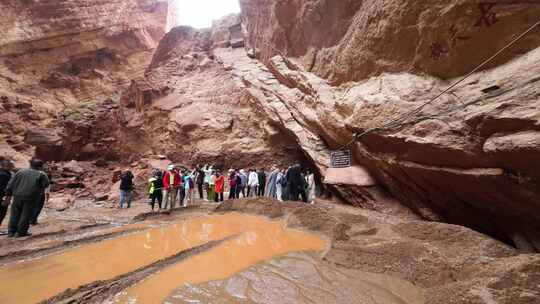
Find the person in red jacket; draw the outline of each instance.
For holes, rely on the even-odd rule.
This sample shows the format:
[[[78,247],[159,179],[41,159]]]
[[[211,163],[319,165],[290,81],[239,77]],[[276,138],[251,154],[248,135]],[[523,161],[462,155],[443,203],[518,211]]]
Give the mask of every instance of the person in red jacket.
[[[167,209],[168,204],[170,204],[170,209],[172,210],[175,208],[178,190],[182,187],[182,182],[181,178],[176,169],[173,165],[169,165],[168,169],[163,178],[163,196],[165,204],[164,205],[164,209]]]
[[[218,200],[222,202],[224,199],[224,194],[223,196],[224,190],[225,179],[224,176],[218,171],[216,172],[215,183],[215,192],[214,201],[217,202],[218,202]]]

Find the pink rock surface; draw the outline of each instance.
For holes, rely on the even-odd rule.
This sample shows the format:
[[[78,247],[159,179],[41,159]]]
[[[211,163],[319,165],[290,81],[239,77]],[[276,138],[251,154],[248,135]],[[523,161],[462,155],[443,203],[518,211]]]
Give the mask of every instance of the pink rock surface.
[[[325,172],[325,176],[324,183],[332,185],[348,185],[353,186],[368,187],[376,185],[376,181],[372,178],[369,172],[364,168],[360,166],[353,166],[346,168],[328,168]]]
[[[450,78],[465,74],[482,61],[493,54],[493,50],[500,48],[539,19],[540,5],[532,1],[507,1],[481,2],[465,0],[451,1],[417,1],[413,0],[401,1],[356,0],[348,1],[310,1],[300,0],[284,1],[262,0],[241,0],[242,12],[248,34],[248,46],[257,49],[262,60],[266,62],[279,52],[299,59],[305,69],[336,83],[359,80],[389,72],[407,72],[424,73],[444,78]],[[537,30],[511,50],[487,67],[493,67],[524,54],[539,44],[540,35]]]

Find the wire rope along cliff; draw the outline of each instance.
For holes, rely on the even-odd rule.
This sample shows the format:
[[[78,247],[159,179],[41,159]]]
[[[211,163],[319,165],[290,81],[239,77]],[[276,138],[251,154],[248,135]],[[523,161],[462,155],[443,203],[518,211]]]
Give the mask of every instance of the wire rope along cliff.
[[[350,141],[337,149],[340,150],[350,147],[355,141],[370,133],[377,131],[384,131],[393,129],[396,127],[402,126],[408,123],[417,122],[453,111],[475,103],[484,99],[478,99],[470,103],[458,106],[437,114],[438,115],[432,115],[419,117],[411,121],[407,122],[406,119],[422,111],[427,105],[431,104],[437,100],[442,96],[466,80],[485,66],[501,54],[534,30],[534,29],[540,25],[540,20],[539,20],[525,31],[511,41],[493,55],[485,60],[470,72],[452,84],[440,93],[426,102],[412,110],[397,117],[388,123],[381,126],[368,129],[360,133],[355,133]]]

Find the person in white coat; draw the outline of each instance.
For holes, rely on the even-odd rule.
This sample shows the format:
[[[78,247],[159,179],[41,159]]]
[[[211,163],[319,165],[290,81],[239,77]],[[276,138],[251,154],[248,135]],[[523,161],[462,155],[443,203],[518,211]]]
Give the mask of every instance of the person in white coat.
[[[281,202],[283,202],[284,201],[283,196],[283,190],[285,189],[286,192],[286,182],[285,170],[280,170],[277,175],[276,182],[276,193],[277,199]],[[284,186],[285,184],[285,187],[282,186]]]
[[[214,190],[213,188],[214,182],[213,184],[212,179],[214,172],[213,166],[206,164],[203,169],[204,175],[204,189],[205,189],[207,193],[207,197],[204,201],[213,201]]]
[[[307,186],[307,190],[308,202],[313,204],[316,196],[316,187],[314,174],[308,170],[306,173],[306,177],[305,175]]]
[[[259,186],[259,181],[257,172],[253,169],[251,169],[249,170],[248,179],[248,185],[247,196],[249,197],[253,196],[257,196],[257,190]]]

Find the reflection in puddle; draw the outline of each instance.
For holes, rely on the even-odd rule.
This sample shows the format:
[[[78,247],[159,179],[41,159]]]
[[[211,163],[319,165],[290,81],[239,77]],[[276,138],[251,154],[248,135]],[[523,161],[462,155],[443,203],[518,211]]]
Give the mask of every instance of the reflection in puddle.
[[[107,280],[123,274],[128,273],[162,259],[169,257],[187,249],[202,245],[210,241],[222,239],[239,234],[244,236],[237,241],[253,242],[258,236],[248,232],[264,228],[257,228],[267,225],[281,226],[281,223],[272,223],[256,217],[237,214],[227,214],[196,218],[174,224],[169,226],[149,229],[138,233],[72,249],[64,252],[39,259],[6,266],[0,268],[0,303],[35,303],[49,298],[69,288],[75,288],[99,280]],[[171,290],[181,285],[181,283],[173,286]],[[281,246],[275,241],[272,246]]]
[[[351,303],[366,304],[419,304],[424,303],[423,292],[413,285],[403,280],[383,275],[350,270],[337,269],[320,263],[320,260],[312,258],[304,253],[293,253],[256,266],[239,273],[227,279],[196,285],[188,284],[176,290],[164,302],[173,304],[188,303],[211,303],[218,304],[241,303],[248,304],[295,303],[299,304],[318,303],[324,304],[328,303],[345,304]]]
[[[254,216],[236,215],[243,227],[242,232],[239,236],[224,242],[210,250],[189,258],[170,267],[136,285],[120,295],[115,302],[120,303],[162,303],[164,299],[176,289],[187,284],[198,284],[215,280],[223,280],[258,263],[286,253],[301,251],[322,251],[325,246],[325,241],[313,235],[298,231],[285,228],[282,222],[272,222]],[[209,232],[222,228],[214,225],[207,228]],[[215,298],[208,302],[203,303],[217,303],[223,299]]]

